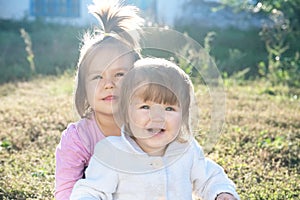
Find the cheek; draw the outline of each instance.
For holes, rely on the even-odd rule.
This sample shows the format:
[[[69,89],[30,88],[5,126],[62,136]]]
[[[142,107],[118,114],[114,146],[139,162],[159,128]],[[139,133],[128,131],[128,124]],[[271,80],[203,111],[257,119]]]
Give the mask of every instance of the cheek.
[[[97,96],[98,85],[96,81],[92,82],[90,82],[86,84],[86,92],[87,98],[89,102],[93,101],[95,97],[96,94]]]
[[[141,128],[147,123],[147,118],[148,118],[147,116],[149,115],[147,111],[134,111],[129,113],[129,117],[131,125],[134,126]]]
[[[131,125],[132,124],[137,124],[139,121],[139,117],[138,112],[131,112],[130,114],[129,112],[129,117]]]
[[[125,74],[124,76],[116,78],[115,80],[115,84],[117,88],[121,88]]]
[[[120,90],[117,88],[113,90],[113,95],[118,96],[119,98],[120,94]]]
[[[121,86],[122,82],[123,82],[124,76],[120,77],[118,77],[115,81],[118,86]]]
[[[180,128],[182,124],[182,118],[181,114],[176,114],[170,117],[170,121],[172,125],[174,128],[175,129],[180,129]]]

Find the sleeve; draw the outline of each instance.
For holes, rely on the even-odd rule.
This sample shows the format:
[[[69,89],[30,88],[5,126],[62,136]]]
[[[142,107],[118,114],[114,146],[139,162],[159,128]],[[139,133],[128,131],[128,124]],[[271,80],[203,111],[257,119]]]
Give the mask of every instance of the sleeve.
[[[81,179],[83,176],[85,167],[88,163],[89,159],[91,155],[84,146],[81,141],[80,137],[76,128],[75,124],[71,124],[62,134],[61,140],[59,144],[56,149],[56,160],[55,183],[55,198],[58,200],[69,200],[70,195],[73,187],[77,180]]]
[[[97,155],[93,155],[93,156],[87,169],[86,170],[86,178],[78,180],[75,185],[72,192],[71,196],[71,200],[108,200],[113,200],[113,194],[116,190],[118,183],[118,176],[117,172],[109,167],[104,165],[97,159]]]
[[[204,157],[204,154],[201,148],[195,140],[194,150],[194,158],[191,175],[191,179],[193,184],[193,190],[195,195],[203,199],[211,200],[215,200],[218,194],[223,192],[232,194],[235,198],[240,199],[235,189],[235,185],[228,177],[225,173],[222,167],[213,161],[209,159]]]

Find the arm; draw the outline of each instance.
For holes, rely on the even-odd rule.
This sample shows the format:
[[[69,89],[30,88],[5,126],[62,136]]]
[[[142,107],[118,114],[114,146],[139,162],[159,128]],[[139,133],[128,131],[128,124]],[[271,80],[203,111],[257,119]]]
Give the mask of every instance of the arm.
[[[115,170],[109,167],[102,164],[101,160],[97,156],[96,150],[95,153],[91,159],[90,163],[86,171],[86,178],[78,180],[73,189],[70,199],[73,200],[112,200],[113,198],[112,194],[115,192],[118,184],[118,175]]]
[[[240,199],[236,192],[234,183],[231,181],[225,173],[222,167],[218,165],[218,164],[207,158],[205,158],[201,148],[198,143],[194,141],[194,155],[194,161],[191,174],[191,179],[193,183],[193,189],[196,195],[204,199],[212,200],[219,199],[224,199],[228,200],[235,199]],[[236,198],[231,198],[232,195]]]
[[[72,191],[73,187],[77,180],[81,179],[83,177],[84,169],[91,155],[86,149],[82,143],[75,125],[70,125],[63,133],[59,144],[56,150],[56,161],[55,184],[55,198],[58,200],[69,200],[70,195]]]

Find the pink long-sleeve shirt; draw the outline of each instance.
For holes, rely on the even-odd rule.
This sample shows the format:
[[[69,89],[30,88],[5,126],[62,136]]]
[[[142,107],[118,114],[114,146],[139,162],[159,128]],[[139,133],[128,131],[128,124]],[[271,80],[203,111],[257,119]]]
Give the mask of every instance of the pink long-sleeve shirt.
[[[94,149],[97,142],[101,140],[105,137],[97,125],[93,114],[89,119],[87,118],[82,119],[75,123],[69,124],[66,130],[62,134],[61,140],[56,150],[56,161],[55,184],[55,198],[58,200],[69,200],[73,187],[77,180],[81,179],[83,177],[85,168],[88,166],[91,157],[94,152]]]

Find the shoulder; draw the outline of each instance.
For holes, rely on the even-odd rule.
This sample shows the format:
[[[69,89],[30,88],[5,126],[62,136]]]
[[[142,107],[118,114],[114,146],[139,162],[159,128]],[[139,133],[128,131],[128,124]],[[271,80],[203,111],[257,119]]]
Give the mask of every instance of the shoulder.
[[[97,154],[97,152],[101,152],[105,150],[106,151],[115,151],[115,149],[124,150],[124,142],[122,138],[123,137],[117,136],[109,136],[104,139],[100,141],[96,144],[95,150],[95,154]]]
[[[77,138],[85,134],[82,134],[87,131],[84,131],[89,125],[90,124],[89,119],[80,119],[79,121],[68,124],[67,128],[63,131],[62,135],[62,139],[65,138],[71,139],[72,138]]]
[[[116,158],[119,160],[122,158],[128,157],[128,155],[134,155],[137,153],[136,152],[132,150],[132,148],[124,138],[120,136],[110,136],[100,141],[96,144],[94,153],[95,157],[109,157],[109,159]]]
[[[80,148],[83,147],[81,137],[79,136],[78,127],[78,122],[75,122],[68,124],[67,128],[63,131],[61,137],[60,142],[58,145],[57,149],[67,149],[71,148],[73,149],[76,147]]]
[[[75,139],[75,141],[78,137],[77,126],[77,122],[73,122],[73,123],[68,124],[67,128],[62,132],[61,141],[61,143],[66,143],[70,142]]]
[[[63,131],[61,139],[61,145],[76,145],[83,146],[91,153],[93,153],[95,144],[99,141],[105,137],[100,130],[96,124],[96,123],[93,118],[83,118],[76,122],[72,123],[70,123],[64,131]]]
[[[194,156],[194,158],[202,159],[206,157],[205,156],[202,148],[197,140],[193,138],[194,139],[192,139],[188,142],[190,143],[190,147],[188,151],[189,153],[190,154]]]
[[[113,144],[117,144],[115,145],[120,144],[124,143],[123,138],[120,136],[110,136],[106,137],[106,140],[112,143]]]
[[[60,142],[59,143],[56,149],[56,162],[58,163],[59,162],[63,164],[56,165],[61,167],[66,166],[70,164],[73,164],[79,161],[84,160],[89,160],[90,152],[85,146],[82,141],[78,134],[77,127],[77,123],[70,123],[67,128],[63,131]]]
[[[94,161],[100,163],[105,166],[113,169],[118,170],[122,169],[123,164],[124,162],[122,161],[128,162],[128,154],[124,147],[125,147],[124,143],[121,137],[119,136],[110,136],[100,141],[96,144],[94,152],[93,157],[92,157]]]

